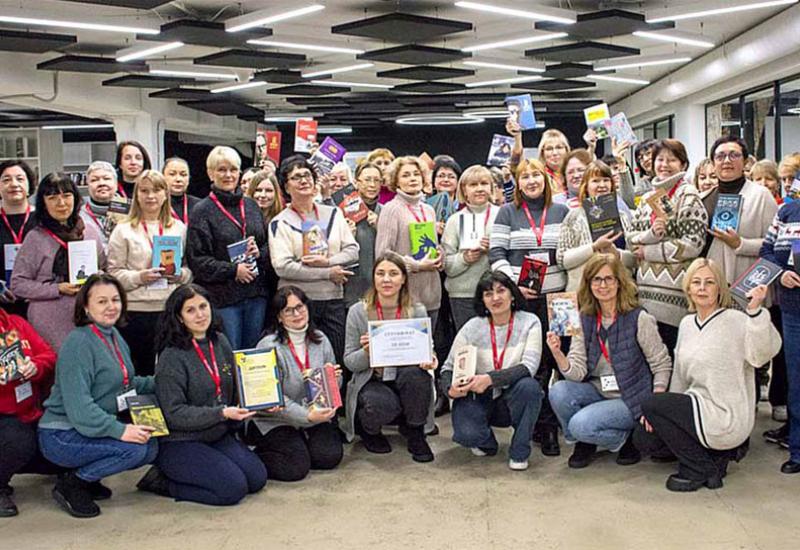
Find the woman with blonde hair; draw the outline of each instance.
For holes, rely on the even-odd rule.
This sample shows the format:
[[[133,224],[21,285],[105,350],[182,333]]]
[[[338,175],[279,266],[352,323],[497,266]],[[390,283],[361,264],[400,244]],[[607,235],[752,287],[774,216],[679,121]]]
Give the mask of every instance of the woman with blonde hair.
[[[764,159],[755,163],[750,172],[750,180],[767,188],[772,194],[778,204],[781,205],[783,201],[780,188],[780,178],[778,170],[778,165],[773,161]]]
[[[695,168],[693,182],[700,192],[700,193],[704,195],[716,188],[718,185],[718,178],[714,166],[714,162],[711,158],[702,159]]]
[[[778,168],[781,186],[783,191],[785,202],[790,202],[795,199],[790,192],[793,181],[800,170],[800,152],[796,152],[785,156],[781,161]]]
[[[589,465],[598,446],[619,453],[616,460],[619,465],[629,465],[640,461],[640,455],[629,437],[641,413],[641,403],[652,394],[667,391],[672,365],[668,351],[659,335],[655,318],[639,306],[637,290],[628,270],[616,254],[595,254],[587,262],[581,275],[578,302],[581,314],[581,332],[574,335],[567,356],[562,352],[560,337],[548,331],[546,342],[566,380],[559,381],[550,390],[550,401],[563,429],[566,441],[576,445],[568,463],[571,468],[582,468]]]
[[[562,168],[565,156],[571,151],[568,139],[559,129],[548,129],[542,135],[538,145],[538,161],[543,164],[551,186],[551,190],[554,195],[565,191],[566,184]],[[509,117],[506,126],[506,130],[515,140],[511,158],[511,170],[514,171],[523,158],[523,147],[522,132],[517,122]],[[589,159],[586,163],[591,161],[593,155],[589,154]]]
[[[244,195],[255,200],[261,211],[266,226],[273,218],[285,208],[285,204],[279,184],[276,175],[265,170],[260,170],[253,175]]]

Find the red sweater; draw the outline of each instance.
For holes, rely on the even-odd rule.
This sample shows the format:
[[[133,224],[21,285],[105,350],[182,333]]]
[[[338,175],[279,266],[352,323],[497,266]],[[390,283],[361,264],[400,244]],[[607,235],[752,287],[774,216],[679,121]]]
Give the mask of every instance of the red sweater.
[[[22,422],[30,423],[39,419],[43,413],[41,404],[53,384],[56,359],[56,355],[49,344],[44,340],[26,320],[19,316],[9,314],[0,308],[0,334],[15,331],[22,344],[24,356],[30,357],[37,368],[37,374],[29,380],[32,384],[33,395],[17,404],[15,388],[27,381],[16,380],[0,386],[0,415],[15,416]]]

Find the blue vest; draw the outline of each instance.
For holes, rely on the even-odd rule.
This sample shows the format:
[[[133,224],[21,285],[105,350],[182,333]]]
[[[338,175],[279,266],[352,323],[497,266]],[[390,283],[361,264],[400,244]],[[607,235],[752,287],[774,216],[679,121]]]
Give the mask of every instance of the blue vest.
[[[652,376],[649,366],[637,340],[638,321],[639,315],[645,310],[638,308],[617,317],[616,321],[607,329],[600,325],[600,336],[606,343],[622,399],[631,412],[634,418],[638,419],[642,414],[641,403],[652,394]],[[602,354],[599,343],[596,317],[581,315],[587,353],[587,366],[590,372],[595,368]]]

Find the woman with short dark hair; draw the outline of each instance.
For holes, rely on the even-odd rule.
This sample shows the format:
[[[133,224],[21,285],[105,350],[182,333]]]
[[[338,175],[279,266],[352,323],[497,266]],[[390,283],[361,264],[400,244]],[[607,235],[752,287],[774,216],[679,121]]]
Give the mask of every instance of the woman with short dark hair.
[[[0,226],[0,263],[3,267],[3,273],[2,277],[6,283],[4,292],[0,292],[0,301],[8,312],[25,317],[27,313],[27,305],[25,301],[17,298],[7,287],[10,283],[11,277],[16,256],[26,235],[35,227],[35,216],[32,215],[29,197],[34,193],[36,184],[34,171],[22,160],[8,160],[0,163],[0,200],[2,204],[0,208],[0,216],[3,222]]]
[[[115,165],[118,175],[118,193],[127,200],[133,197],[133,190],[136,178],[145,170],[148,170],[152,168],[150,157],[145,147],[139,141],[128,140],[119,143],[117,147]]]
[[[167,183],[171,208],[171,213],[173,217],[180,221],[188,228],[189,220],[189,216],[201,199],[188,194],[188,190],[190,183],[190,172],[188,162],[180,157],[171,157],[165,161],[162,169],[162,173]]]

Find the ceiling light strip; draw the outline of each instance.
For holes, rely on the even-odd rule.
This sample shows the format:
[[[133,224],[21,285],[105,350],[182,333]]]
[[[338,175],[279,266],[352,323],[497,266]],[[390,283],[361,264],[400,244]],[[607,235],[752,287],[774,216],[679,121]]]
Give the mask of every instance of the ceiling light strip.
[[[480,2],[464,1],[456,1],[455,6],[462,8],[497,14],[536,20],[549,21],[564,24],[574,24],[577,20],[577,14],[573,11],[541,6],[534,7],[525,10]]]
[[[274,23],[292,18],[299,17],[306,15],[325,9],[325,6],[318,4],[311,5],[281,13],[275,14],[273,10],[269,10],[270,14],[265,13],[268,10],[261,10],[227,20],[225,26],[227,32],[237,32],[248,29]]]
[[[630,68],[654,66],[670,64],[683,63],[691,61],[692,57],[674,57],[676,58],[671,58],[655,60],[643,60],[639,61],[633,60],[618,63],[617,65],[611,64],[607,66],[601,66],[595,65],[595,71],[606,71]]]
[[[85,22],[56,20],[50,19],[26,17],[20,17],[0,15],[0,23],[7,23],[25,25],[65,28],[99,31],[129,33],[155,35],[160,33],[159,29],[146,28]]]
[[[798,0],[768,0],[764,1],[734,2],[728,1],[715,3],[720,7],[694,10],[685,6],[677,8],[668,8],[661,10],[656,10],[646,13],[646,21],[649,23],[655,23],[669,21],[675,21],[712,16],[731,13],[779,6],[793,4],[798,2]]]
[[[125,62],[148,57],[176,49],[184,46],[184,42],[171,42],[157,46],[122,55],[115,59],[119,62]]]
[[[366,83],[343,81],[317,80],[311,80],[310,83],[324,86],[341,87],[356,87],[380,89],[390,89],[394,87],[393,85],[370,83]]]
[[[112,128],[115,126],[112,124],[78,124],[74,125],[46,125],[41,127],[42,130],[64,130],[87,129],[101,129]]]
[[[488,68],[505,69],[514,71],[518,71],[540,73],[545,72],[544,68],[519,65],[513,65],[501,63],[478,61],[463,61],[462,64],[469,66]]]
[[[638,79],[626,77],[613,76],[599,75],[592,74],[585,77],[592,80],[616,82],[632,84],[645,85],[651,84],[649,80]]]
[[[308,73],[301,73],[302,78],[313,78],[319,76],[337,74],[362,69],[369,68],[375,66],[371,63],[363,63],[359,64],[333,68],[325,69]]]
[[[706,48],[712,48],[716,45],[712,42],[661,33],[648,32],[642,31],[635,31],[632,35],[639,37],[658,41],[681,44],[691,46]]]
[[[251,81],[245,83],[237,84],[226,86],[210,90],[210,92],[215,94],[218,93],[230,92],[248,89],[267,85],[267,82],[261,81]]]
[[[198,71],[163,69],[150,69],[148,74],[160,76],[171,76],[193,78],[209,79],[232,80],[237,80],[238,78],[237,74],[224,73],[202,72]]]
[[[563,38],[568,36],[568,34],[563,32],[557,33],[549,33],[545,35],[541,35],[511,39],[476,45],[461,48],[461,52],[474,52],[492,49],[496,49],[514,46],[518,45],[535,43]]]
[[[335,46],[331,46],[310,44],[267,39],[253,39],[247,41],[248,44],[262,46],[284,48],[301,50],[327,52],[334,53],[353,54],[358,55],[366,52],[364,50]]]
[[[541,76],[532,76],[528,77],[522,77],[502,79],[486,81],[467,83],[465,84],[467,88],[483,87],[527,82],[539,80],[543,80]]]

